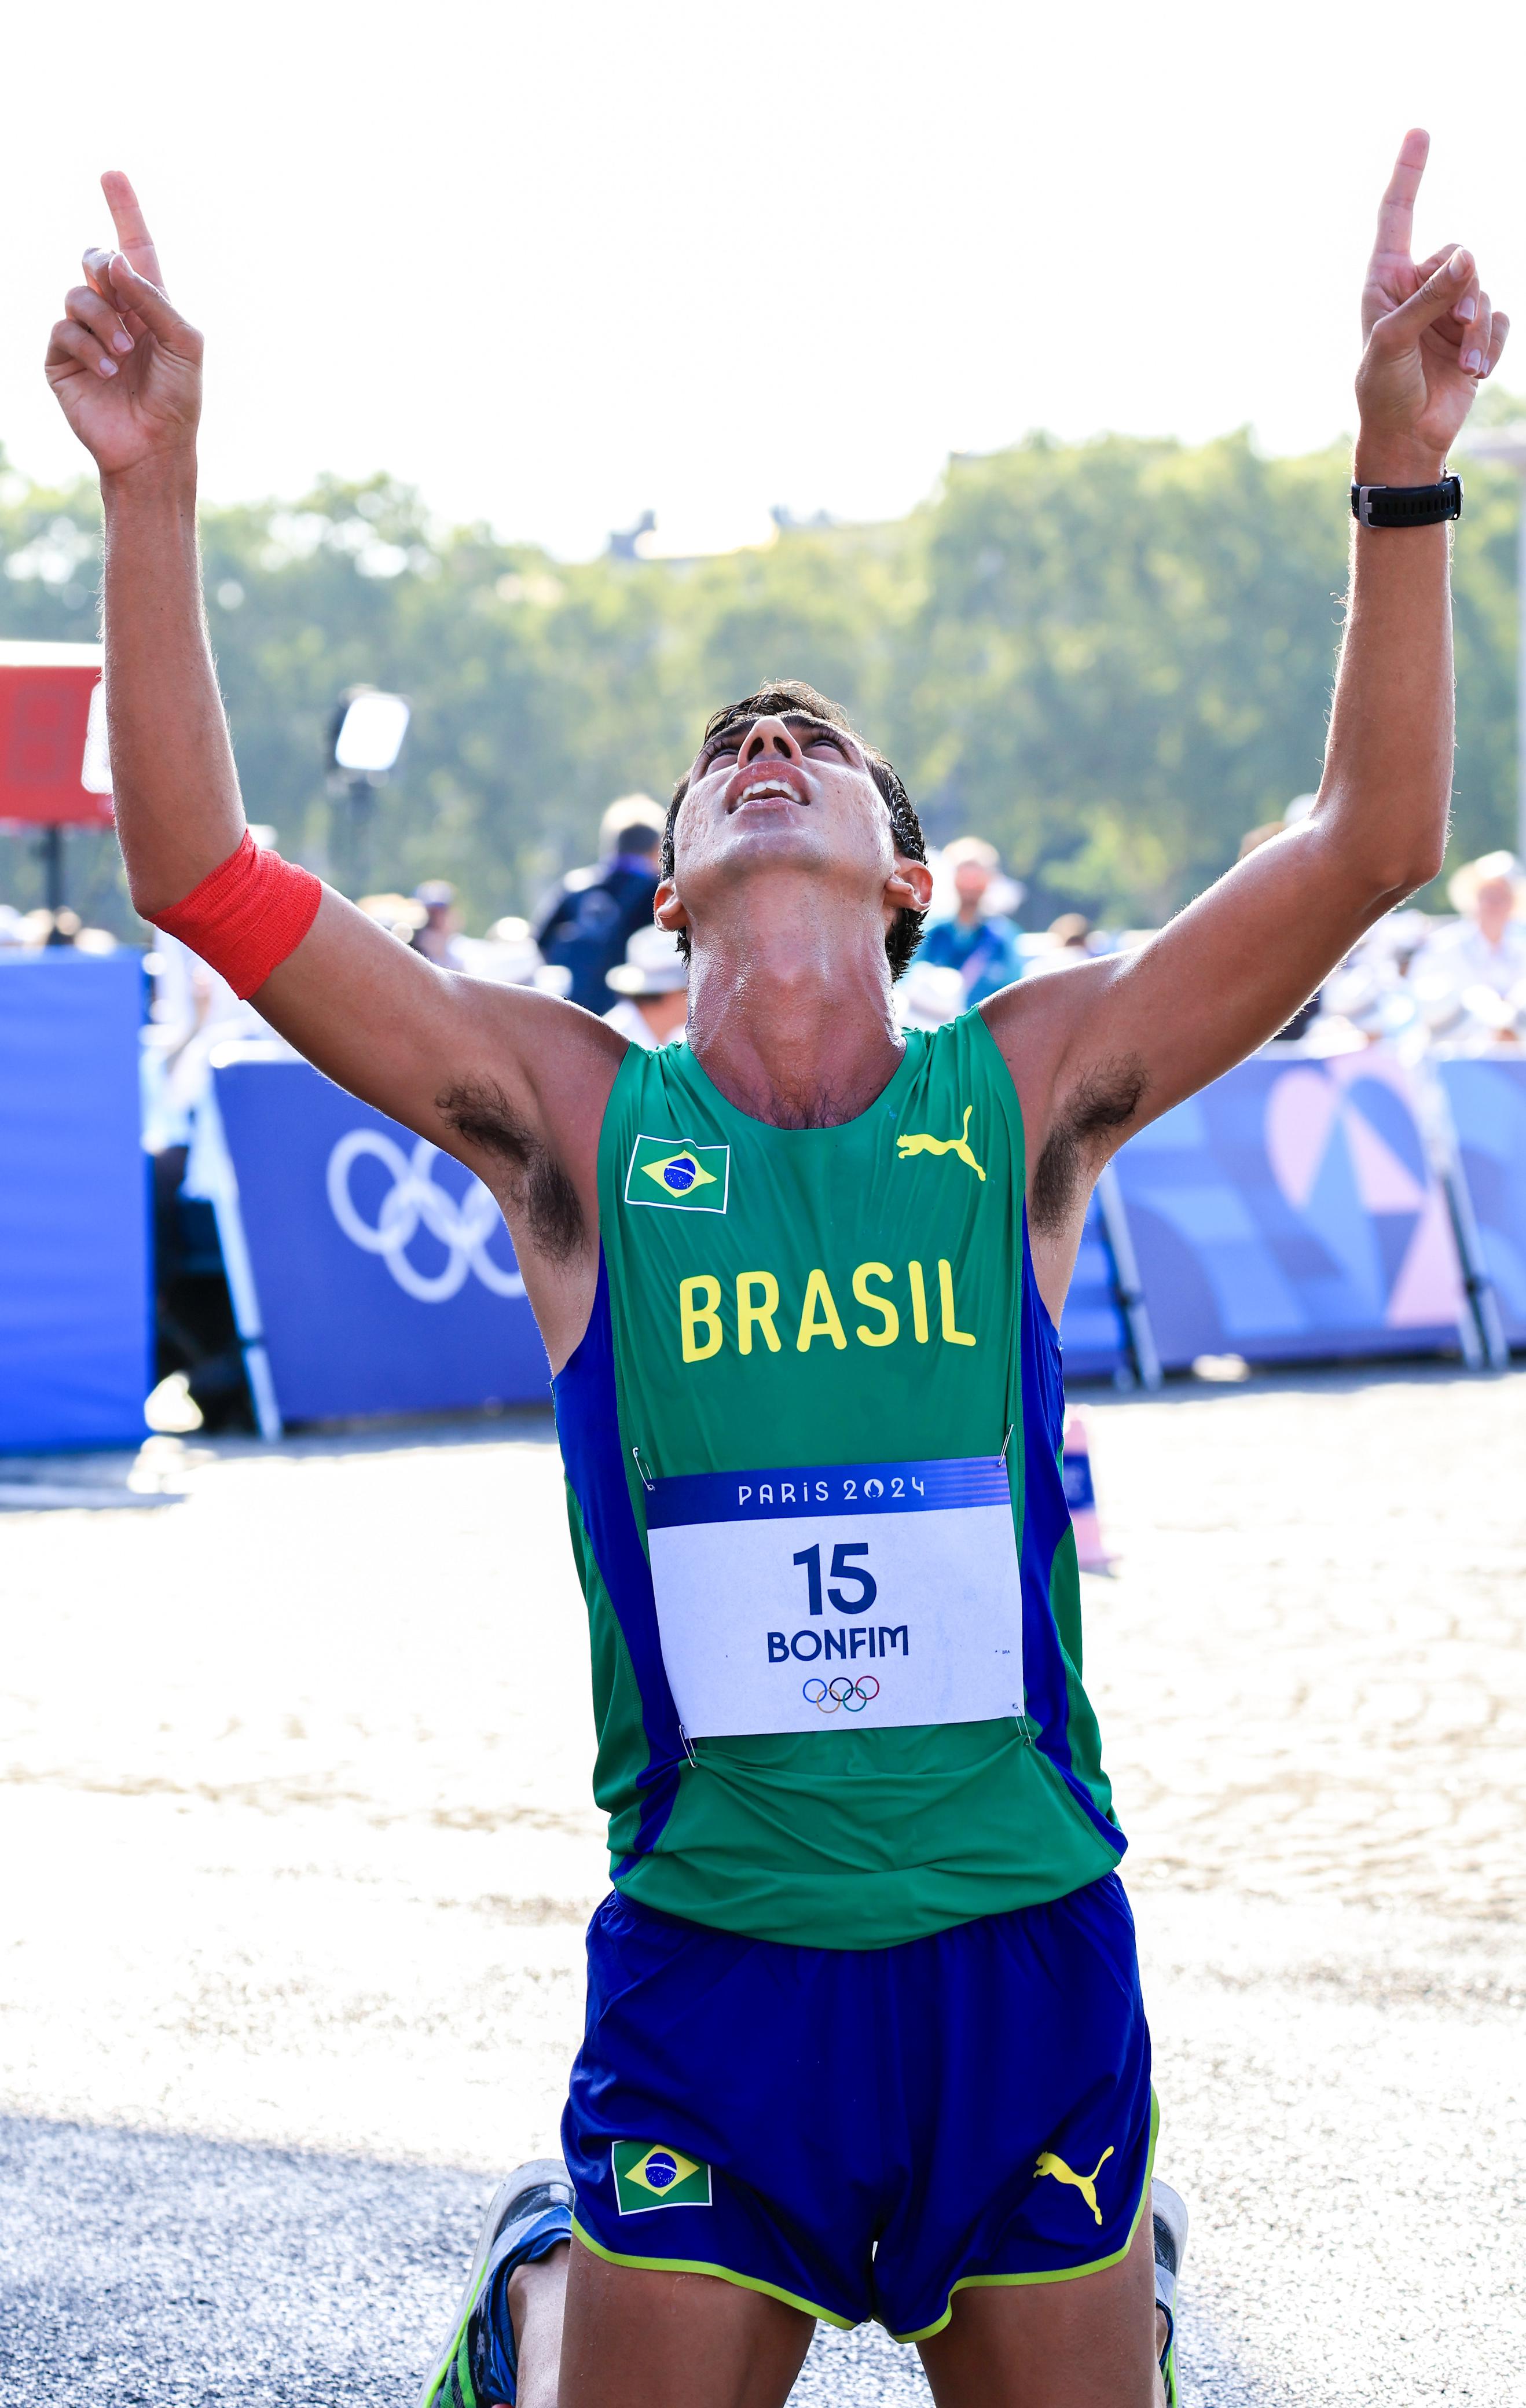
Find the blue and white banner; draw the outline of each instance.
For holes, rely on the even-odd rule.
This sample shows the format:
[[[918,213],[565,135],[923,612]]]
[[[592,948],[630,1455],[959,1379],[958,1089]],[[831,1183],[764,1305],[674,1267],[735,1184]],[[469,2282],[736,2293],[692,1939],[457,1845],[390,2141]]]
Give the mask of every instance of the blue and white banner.
[[[153,1343],[148,1168],[140,1144],[138,1050],[144,990],[141,954],[125,951],[102,959],[62,949],[0,958],[0,1448],[14,1452],[137,1445],[147,1433],[142,1405],[152,1382]]]
[[[1001,1458],[950,1458],[669,1477],[655,1482],[645,1497],[648,1530],[689,1524],[794,1517],[803,1512],[851,1508],[858,1513],[897,1513],[1011,1502],[1006,1469]]]
[[[1408,1077],[1400,1063],[1375,1049],[1332,1058],[1292,1057],[1275,1048],[1233,1070],[1130,1140],[1116,1158],[1117,1174],[1159,1357],[1167,1369],[1186,1366],[1201,1354],[1238,1354],[1253,1361],[1311,1361],[1457,1349],[1465,1299],[1447,1206],[1427,1161]]]
[[[1089,1200],[1073,1272],[1062,1311],[1059,1334],[1066,1379],[1108,1378],[1124,1370],[1130,1362],[1129,1338],[1117,1300],[1116,1272],[1096,1194]]]
[[[213,1095],[232,1180],[230,1193],[215,1197],[241,1335],[263,1345],[276,1409],[283,1422],[470,1408],[546,1398],[549,1369],[498,1207],[485,1187],[453,1160],[339,1089],[306,1064],[267,1048],[231,1049],[213,1068]]]
[[[1526,1060],[1492,1057],[1442,1061],[1435,1066],[1450,1112],[1461,1168],[1471,1204],[1484,1271],[1492,1285],[1506,1339],[1511,1347],[1526,1346]]]

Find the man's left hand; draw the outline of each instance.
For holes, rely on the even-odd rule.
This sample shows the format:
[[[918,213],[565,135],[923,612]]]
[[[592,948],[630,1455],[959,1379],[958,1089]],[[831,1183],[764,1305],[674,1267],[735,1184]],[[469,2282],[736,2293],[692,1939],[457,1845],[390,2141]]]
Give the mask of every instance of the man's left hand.
[[[1479,384],[1497,366],[1509,325],[1504,313],[1493,311],[1471,252],[1447,244],[1418,264],[1411,257],[1414,206],[1429,152],[1429,136],[1418,128],[1405,136],[1379,211],[1376,239],[1361,295],[1364,351],[1356,385],[1360,419],[1355,471],[1360,482],[1423,485],[1440,479],[1451,445],[1466,419]]]

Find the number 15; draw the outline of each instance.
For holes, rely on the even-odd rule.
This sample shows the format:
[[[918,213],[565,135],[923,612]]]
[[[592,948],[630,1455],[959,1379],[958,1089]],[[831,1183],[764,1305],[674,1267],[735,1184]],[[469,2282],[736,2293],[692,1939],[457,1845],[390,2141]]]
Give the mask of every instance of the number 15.
[[[868,1555],[869,1542],[839,1542],[834,1545],[829,1576],[834,1580],[856,1583],[860,1593],[852,1598],[836,1586],[826,1592],[834,1607],[842,1612],[852,1614],[867,1611],[877,1598],[877,1583],[868,1569],[855,1565],[849,1558]],[[819,1617],[824,1612],[820,1545],[814,1544],[792,1556],[793,1563],[807,1570],[810,1614]]]

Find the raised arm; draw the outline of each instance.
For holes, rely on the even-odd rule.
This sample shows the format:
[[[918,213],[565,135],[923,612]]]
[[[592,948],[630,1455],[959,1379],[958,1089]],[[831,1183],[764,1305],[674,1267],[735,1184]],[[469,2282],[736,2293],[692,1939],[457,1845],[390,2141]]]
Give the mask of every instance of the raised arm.
[[[98,464],[104,505],[106,690],[117,824],[135,907],[151,923],[179,904],[238,849],[245,827],[238,779],[204,620],[195,524],[196,438],[201,395],[202,339],[166,297],[154,246],[128,179],[113,172],[103,179],[119,248],[84,253],[85,282],[70,294],[50,343],[45,371],[70,424]],[[308,934],[256,991],[259,1011],[337,1082],[468,1163],[499,1196],[553,1360],[563,1360],[584,1326],[597,1268],[597,1154],[599,1123],[625,1042],[597,1019],[552,997],[487,984],[433,968],[326,887]]]
[[[1219,1075],[1274,1035],[1373,922],[1438,873],[1445,851],[1454,755],[1448,527],[1444,523],[1401,528],[1353,527],[1348,609],[1318,803],[1313,814],[1243,860],[1137,953],[1003,991],[985,1010],[1016,1080],[1031,1138],[1030,1210],[1039,1278],[1053,1310],[1064,1294],[1090,1186],[1104,1160],[1134,1130]],[[1362,300],[1364,349],[1357,381],[1360,424],[1354,472],[1358,483],[1419,487],[1438,481],[1480,380],[1496,366],[1508,326],[1481,290],[1473,256],[1450,244],[1418,265],[1410,258],[1413,211],[1429,142],[1418,130],[1405,136],[1383,204]]]

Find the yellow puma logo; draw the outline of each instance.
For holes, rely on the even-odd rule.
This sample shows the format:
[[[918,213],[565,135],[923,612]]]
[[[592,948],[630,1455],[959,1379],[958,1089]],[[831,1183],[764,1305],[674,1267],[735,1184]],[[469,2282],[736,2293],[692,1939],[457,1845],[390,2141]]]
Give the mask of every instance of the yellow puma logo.
[[[1097,2203],[1095,2185],[1101,2167],[1115,2152],[1111,2145],[1102,2154],[1089,2175],[1078,2174],[1058,2156],[1049,2151],[1041,2152],[1036,2161],[1035,2178],[1049,2176],[1063,2184],[1076,2187],[1092,2212],[1097,2225],[1101,2226],[1103,2219]]]
[[[982,1182],[987,1176],[968,1144],[968,1132],[973,1106],[966,1105],[961,1134],[956,1139],[941,1140],[929,1134],[902,1135],[897,1139],[900,1158],[904,1161],[921,1154],[939,1156],[953,1153],[974,1171]]]

